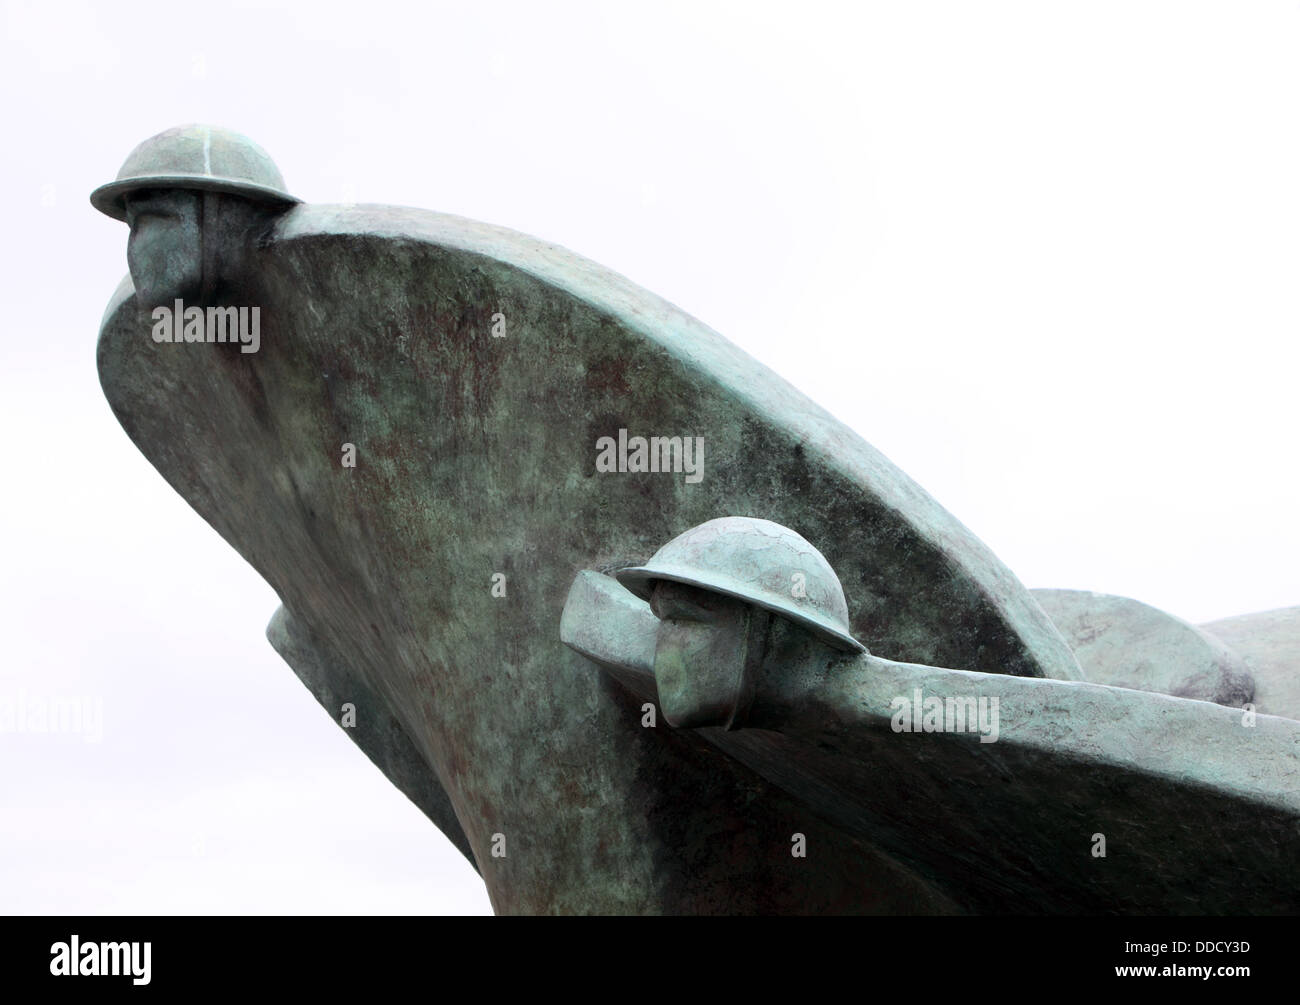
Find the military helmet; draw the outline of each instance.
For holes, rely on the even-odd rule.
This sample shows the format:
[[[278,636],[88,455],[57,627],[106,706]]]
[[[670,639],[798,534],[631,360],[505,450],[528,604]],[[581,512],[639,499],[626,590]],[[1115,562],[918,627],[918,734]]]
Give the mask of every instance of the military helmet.
[[[300,201],[288,193],[279,170],[263,149],[239,133],[207,125],[188,125],[169,129],[142,142],[128,155],[115,181],[102,186],[91,193],[90,200],[94,207],[114,219],[126,220],[124,196],[131,191],[152,188],[182,188],[233,194],[254,200],[290,205]]]
[[[639,597],[649,600],[655,580],[671,581],[734,597],[792,620],[838,649],[863,653],[867,649],[850,635],[846,600],[839,579],[822,554],[798,533],[771,521],[745,517],[723,517],[691,528],[660,548],[645,566],[620,569],[615,575],[620,583]]]

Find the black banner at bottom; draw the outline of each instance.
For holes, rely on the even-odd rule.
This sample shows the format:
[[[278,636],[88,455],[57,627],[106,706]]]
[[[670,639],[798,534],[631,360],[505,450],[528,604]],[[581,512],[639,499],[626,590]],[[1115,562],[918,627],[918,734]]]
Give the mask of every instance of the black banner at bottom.
[[[0,918],[0,960],[9,988],[99,994],[113,989],[134,995],[253,990],[343,993],[434,981],[431,991],[459,995],[479,989],[492,995],[511,988],[560,991],[570,981],[599,994],[606,975],[620,988],[631,978],[648,986],[681,980],[709,982],[713,972],[725,983],[813,980],[822,990],[841,973],[865,994],[873,981],[891,974],[929,989],[989,988],[990,977],[999,983],[1046,977],[1069,988],[1154,979],[1219,985],[1224,981],[1278,981],[1293,968],[1294,918],[919,918],[822,919],[572,918],[535,919],[416,917],[40,917]]]

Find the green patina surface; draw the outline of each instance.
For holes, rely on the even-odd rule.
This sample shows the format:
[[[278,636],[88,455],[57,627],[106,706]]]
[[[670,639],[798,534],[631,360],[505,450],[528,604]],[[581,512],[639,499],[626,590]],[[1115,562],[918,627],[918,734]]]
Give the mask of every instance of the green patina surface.
[[[1269,759],[1251,776],[1239,733],[1206,749],[1204,730],[1225,726],[1228,709],[1101,688],[1086,690],[1070,647],[1036,601],[978,540],[860,437],[707,327],[620,277],[551,245],[476,222],[406,208],[293,206],[272,222],[246,196],[283,206],[274,165],[255,178],[233,161],[227,177],[196,180],[202,198],[141,193],[141,204],[182,220],[134,246],[132,268],[148,278],[153,299],[182,284],[261,311],[259,346],[156,342],[129,281],[113,297],[100,334],[99,365],[104,391],[128,434],[179,493],[257,569],[284,601],[267,634],[326,709],[357,705],[356,743],[477,864],[498,912],[956,912],[969,910],[1198,909],[1185,873],[1167,863],[1233,807],[1252,806],[1254,831],[1227,828],[1204,909],[1237,909],[1233,897],[1292,846],[1294,807],[1274,791],[1295,767],[1288,726],[1268,725]],[[821,551],[843,583],[851,634],[871,649],[867,675],[781,680],[771,668],[753,710],[763,728],[728,733],[644,725],[644,675],[604,669],[560,641],[561,610],[577,573],[639,565],[680,532],[724,515],[762,518],[792,529]],[[938,688],[962,673],[1012,700],[1020,744],[891,746],[872,701],[923,676]],[[1122,836],[1143,833],[1150,883],[1126,898],[1113,884],[1086,898],[1088,828],[1101,816]],[[638,437],[691,438],[691,469],[646,472],[626,463]],[[654,627],[642,608],[609,624],[619,646],[643,649]],[[192,142],[162,134],[175,174],[197,173]],[[104,190],[105,210],[130,212],[133,188]],[[993,846],[1002,874],[986,875],[979,848]],[[804,665],[794,649],[770,656],[771,667]],[[1070,719],[1052,709],[1055,694],[1073,695]],[[807,858],[789,854],[794,833],[806,838]],[[1060,849],[1079,837],[1079,862]],[[1286,896],[1256,903],[1286,910]]]
[[[809,810],[688,733],[640,727],[640,705],[559,642],[563,598],[576,570],[636,565],[685,528],[722,515],[755,515],[793,528],[820,547],[844,581],[854,634],[877,652],[903,659],[1027,676],[1076,676],[1069,648],[1018,582],[968,531],[855,434],[712,331],[631,283],[560,249],[497,228],[418,210],[297,206],[225,281],[231,301],[261,306],[261,347],[254,355],[221,345],[155,344],[125,285],[107,314],[98,352],[104,390],[128,433],[170,482],[275,587],[289,612],[402,728],[442,786],[500,911],[818,910],[831,901],[876,910],[933,909],[936,895],[901,871],[882,891],[875,852],[839,853],[813,870],[786,854],[791,831],[821,829],[829,846],[847,841]],[[681,473],[598,473],[596,443],[622,429],[630,435],[704,437],[704,476],[694,484]],[[345,442],[357,447],[356,468],[339,463]],[[490,857],[494,834],[505,834],[507,857]],[[492,576],[505,575],[506,597],[492,596]],[[505,315],[506,337],[492,337],[495,314]]]

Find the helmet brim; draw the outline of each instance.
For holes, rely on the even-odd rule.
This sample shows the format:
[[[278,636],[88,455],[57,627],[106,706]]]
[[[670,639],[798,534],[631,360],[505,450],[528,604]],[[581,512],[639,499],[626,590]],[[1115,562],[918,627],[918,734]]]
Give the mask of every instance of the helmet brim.
[[[794,606],[765,602],[738,588],[729,586],[725,581],[707,579],[683,570],[674,570],[670,568],[631,567],[615,571],[615,577],[621,585],[643,600],[649,601],[654,581],[659,580],[679,583],[731,597],[780,615],[807,629],[823,641],[839,650],[859,654],[869,652],[866,647],[833,623],[816,617]]]
[[[192,175],[156,175],[118,180],[99,187],[90,194],[90,201],[93,207],[111,218],[126,222],[125,198],[128,193],[139,190],[176,188],[236,195],[252,200],[288,206],[299,203],[299,199],[279,190],[255,183],[236,179],[196,177]]]

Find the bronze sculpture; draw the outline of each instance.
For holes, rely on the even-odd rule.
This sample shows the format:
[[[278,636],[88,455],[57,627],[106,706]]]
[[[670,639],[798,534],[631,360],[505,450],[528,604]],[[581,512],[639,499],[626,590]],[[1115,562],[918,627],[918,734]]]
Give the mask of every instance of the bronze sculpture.
[[[862,439],[702,324],[591,262],[500,228],[411,209],[312,206],[294,201],[261,150],[226,132],[187,126],[145,143],[95,204],[131,224],[130,274],[107,310],[98,348],[101,383],[124,428],[167,479],[275,587],[283,602],[267,633],[330,712],[346,701],[359,710],[354,739],[477,865],[498,912],[1293,911],[1298,711],[1290,703],[1286,662],[1225,661],[1212,639],[1181,633],[1177,660],[1205,657],[1193,694],[1240,704],[1264,678],[1279,702],[1246,710],[1097,684],[1040,602],[971,533]],[[616,581],[684,531],[738,515],[814,543],[843,583],[844,607],[818,637],[787,616],[808,596],[753,605],[698,579],[649,590],[663,621]],[[708,441],[708,469],[601,468],[601,443],[628,432]],[[153,310],[177,299],[199,310],[258,309],[259,340],[155,339]],[[929,697],[999,711],[999,730],[894,730],[896,700],[918,692],[922,727]],[[775,578],[815,591],[826,577],[778,563]],[[866,654],[826,645],[827,633],[866,644]],[[1154,666],[1164,657],[1158,630],[1142,655]],[[1178,666],[1127,682],[1183,680]]]

